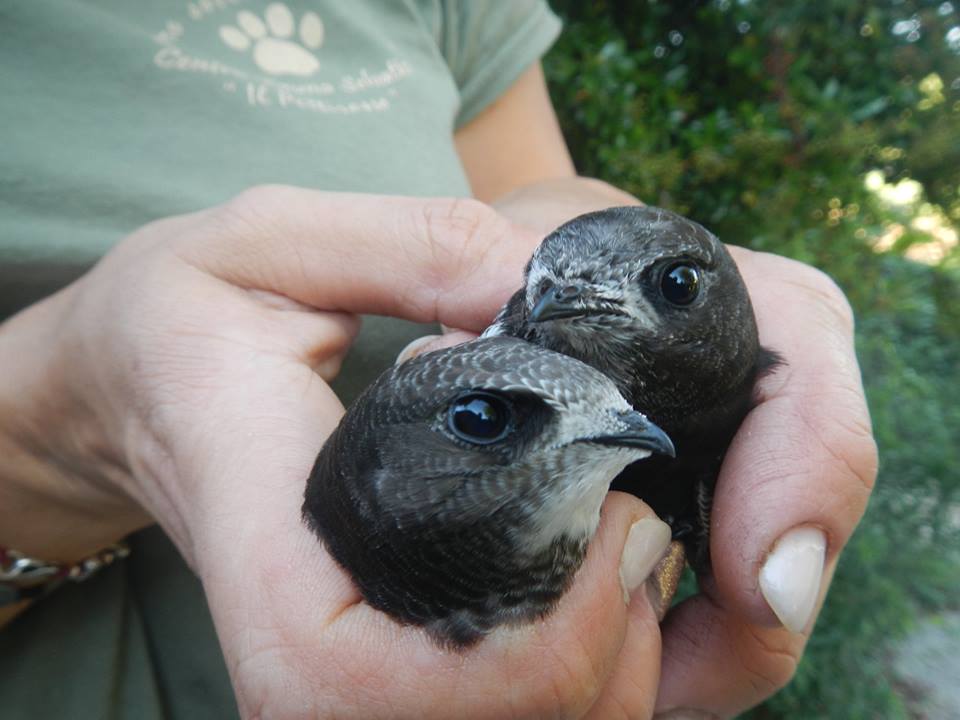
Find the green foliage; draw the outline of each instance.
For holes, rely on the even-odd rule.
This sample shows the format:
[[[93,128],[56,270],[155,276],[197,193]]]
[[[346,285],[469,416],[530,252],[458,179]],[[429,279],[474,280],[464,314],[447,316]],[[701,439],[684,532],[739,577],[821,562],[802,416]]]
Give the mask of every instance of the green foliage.
[[[568,20],[564,36],[546,64],[556,106],[561,109],[564,129],[582,173],[606,177],[645,200],[691,214],[733,243],[775,247],[780,237],[811,226],[833,197],[848,203],[863,200],[862,173],[879,166],[891,180],[909,176],[923,182],[932,201],[960,213],[960,58],[944,38],[960,20],[956,11],[941,12],[942,2],[821,0],[815,3],[775,2],[608,2],[554,2]],[[914,18],[921,29],[893,34],[913,27]]]
[[[920,612],[957,604],[960,588],[960,254],[956,247],[922,265],[903,256],[932,237],[914,223],[918,213],[938,214],[944,230],[960,227],[960,3],[923,0],[822,0],[812,3],[742,0],[656,2],[552,0],[566,21],[566,31],[545,64],[553,98],[580,172],[610,181],[650,203],[672,208],[701,221],[728,241],[795,257],[827,270],[847,292],[858,318],[857,346],[881,457],[880,478],[868,512],[840,562],[830,596],[794,683],[751,715],[760,718],[898,718],[910,714],[888,674],[888,651]],[[878,170],[889,183],[909,177],[923,184],[924,198],[892,206],[863,181],[870,170]]]

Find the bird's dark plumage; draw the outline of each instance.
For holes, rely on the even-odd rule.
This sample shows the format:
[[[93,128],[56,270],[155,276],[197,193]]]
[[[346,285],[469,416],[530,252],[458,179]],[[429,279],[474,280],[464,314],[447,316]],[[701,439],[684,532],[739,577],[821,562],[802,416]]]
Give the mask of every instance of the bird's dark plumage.
[[[779,362],[777,354],[759,345],[756,323],[749,295],[733,260],[719,239],[700,225],[670,211],[652,207],[622,207],[586,214],[570,221],[549,235],[535,252],[526,269],[524,286],[510,299],[484,336],[510,335],[580,359],[611,377],[631,404],[661,426],[675,441],[676,459],[658,457],[644,463],[642,468],[628,467],[612,486],[639,496],[673,526],[675,536],[684,539],[691,564],[701,573],[709,568],[708,539],[710,501],[725,451],[752,405],[755,381]]]
[[[549,611],[570,583],[599,520],[599,510],[611,479],[626,465],[653,452],[673,452],[664,433],[631,407],[608,378],[577,360],[514,338],[489,338],[420,356],[386,371],[351,407],[321,450],[307,484],[302,515],[334,557],[352,575],[367,602],[404,622],[423,626],[445,645],[467,647],[499,624],[534,619]]]

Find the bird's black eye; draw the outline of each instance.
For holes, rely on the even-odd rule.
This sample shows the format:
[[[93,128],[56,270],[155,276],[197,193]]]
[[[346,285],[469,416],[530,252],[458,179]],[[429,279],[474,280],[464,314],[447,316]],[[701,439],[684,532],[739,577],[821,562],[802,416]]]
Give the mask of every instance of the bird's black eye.
[[[512,410],[507,402],[493,394],[472,392],[458,397],[450,407],[448,415],[448,425],[451,432],[460,439],[473,444],[482,445],[492,444],[506,436],[511,424]]]
[[[700,288],[700,271],[693,265],[681,262],[669,265],[661,276],[660,285],[661,294],[669,302],[675,305],[688,305],[696,299]]]

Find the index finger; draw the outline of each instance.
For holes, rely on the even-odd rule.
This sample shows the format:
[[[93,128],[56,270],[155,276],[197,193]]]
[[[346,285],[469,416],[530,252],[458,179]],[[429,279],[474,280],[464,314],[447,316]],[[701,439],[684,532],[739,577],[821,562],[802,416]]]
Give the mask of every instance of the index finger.
[[[522,280],[522,268],[540,238],[536,233],[513,225],[490,207],[473,199],[443,198],[417,198],[324,192],[284,186],[273,186],[251,189],[207,215],[209,232],[201,243],[183,244],[180,255],[236,285],[277,292],[319,309],[395,316],[419,322],[438,322],[466,329],[481,330]]]

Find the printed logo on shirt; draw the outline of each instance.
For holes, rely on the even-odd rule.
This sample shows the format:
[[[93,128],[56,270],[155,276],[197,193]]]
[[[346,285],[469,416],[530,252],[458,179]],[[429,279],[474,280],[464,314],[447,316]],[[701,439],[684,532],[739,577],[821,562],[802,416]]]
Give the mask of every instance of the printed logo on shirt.
[[[283,2],[260,3],[241,0],[196,0],[188,4],[183,20],[167,20],[165,28],[153,36],[160,48],[154,56],[154,65],[161,70],[194,74],[214,78],[223,92],[239,96],[252,106],[302,110],[331,115],[346,115],[389,111],[399,92],[397,85],[413,72],[410,63],[399,58],[387,58],[377,67],[358,67],[356,72],[331,77],[324,72],[321,53],[326,31],[320,15],[312,10],[305,11],[299,17]],[[205,57],[191,47],[213,48],[223,58]],[[239,66],[233,63],[243,57]]]
[[[308,77],[316,73],[320,66],[319,60],[309,51],[321,48],[324,37],[324,26],[318,15],[311,10],[304,13],[299,23],[298,35],[294,38],[295,18],[289,8],[282,3],[273,3],[267,7],[262,21],[256,14],[246,10],[239,11],[236,17],[237,25],[224,25],[219,28],[219,34],[224,43],[238,52],[252,51],[253,60],[261,70],[271,75],[291,75]]]

